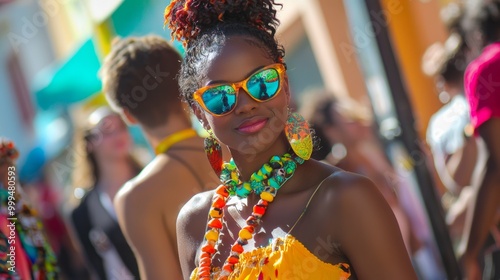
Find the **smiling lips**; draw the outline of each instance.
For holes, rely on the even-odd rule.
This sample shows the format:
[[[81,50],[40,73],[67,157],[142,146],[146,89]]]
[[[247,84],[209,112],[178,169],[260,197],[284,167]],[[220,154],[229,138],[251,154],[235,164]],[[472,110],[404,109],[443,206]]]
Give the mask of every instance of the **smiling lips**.
[[[236,129],[238,131],[242,133],[249,134],[255,133],[259,131],[267,124],[268,120],[267,118],[259,118],[257,119],[252,119],[245,121],[239,125]]]

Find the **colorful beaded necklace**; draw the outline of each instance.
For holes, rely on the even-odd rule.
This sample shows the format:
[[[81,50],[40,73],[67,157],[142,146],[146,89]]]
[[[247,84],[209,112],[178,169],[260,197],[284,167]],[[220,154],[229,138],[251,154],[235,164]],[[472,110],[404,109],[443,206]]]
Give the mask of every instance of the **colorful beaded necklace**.
[[[274,199],[278,191],[293,175],[298,165],[302,164],[305,161],[298,156],[287,153],[282,156],[273,156],[269,162],[265,164],[256,172],[251,175],[249,182],[241,182],[237,168],[233,160],[228,163],[224,163],[220,177],[222,184],[217,188],[213,197],[212,204],[209,214],[210,219],[207,225],[207,231],[205,235],[205,242],[202,247],[199,259],[199,265],[197,275],[199,280],[210,280],[213,271],[212,264],[212,260],[213,256],[217,250],[216,247],[222,227],[223,210],[229,197],[236,196],[244,198],[253,192],[261,198],[253,208],[252,214],[247,218],[246,222],[247,226],[243,227],[239,232],[239,237],[232,246],[230,254],[223,266],[218,279],[227,279],[229,275],[233,272],[235,266],[239,261],[239,255],[244,251],[243,246],[247,244],[248,240],[252,238],[256,227],[260,222],[268,206]]]

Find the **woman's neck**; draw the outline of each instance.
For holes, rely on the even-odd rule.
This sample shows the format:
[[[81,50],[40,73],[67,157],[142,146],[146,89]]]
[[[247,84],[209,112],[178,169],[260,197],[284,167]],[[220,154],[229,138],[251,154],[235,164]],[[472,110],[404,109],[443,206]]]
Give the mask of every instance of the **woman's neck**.
[[[274,144],[267,149],[259,152],[250,153],[246,153],[235,150],[230,148],[231,155],[237,167],[241,177],[242,181],[248,181],[251,175],[262,167],[266,163],[271,159],[271,157],[276,155],[281,156],[289,151],[290,147],[286,138],[283,133],[274,143]]]
[[[115,160],[109,160],[105,162],[99,166],[99,171],[100,177],[97,183],[101,191],[109,195],[112,200],[120,188],[129,180],[134,176],[136,171],[131,163],[130,157],[125,159]]]

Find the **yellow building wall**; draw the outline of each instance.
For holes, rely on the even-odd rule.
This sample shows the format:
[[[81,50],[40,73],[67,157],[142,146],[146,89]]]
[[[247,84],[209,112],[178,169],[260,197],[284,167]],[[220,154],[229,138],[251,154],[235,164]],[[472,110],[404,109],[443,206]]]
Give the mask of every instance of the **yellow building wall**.
[[[407,86],[408,91],[415,115],[416,127],[422,139],[425,139],[425,133],[430,118],[441,106],[438,99],[433,79],[424,75],[421,70],[421,58],[427,47],[438,40],[442,42],[446,39],[447,33],[446,29],[439,16],[441,4],[437,1],[393,0],[381,0],[382,7],[386,11],[390,18],[388,25],[395,53],[396,58],[399,62],[402,77]]]

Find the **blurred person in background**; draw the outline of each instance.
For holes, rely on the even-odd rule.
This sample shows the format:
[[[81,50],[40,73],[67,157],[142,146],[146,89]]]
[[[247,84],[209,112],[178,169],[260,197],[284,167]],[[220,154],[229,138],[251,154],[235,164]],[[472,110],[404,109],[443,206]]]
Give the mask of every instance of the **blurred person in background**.
[[[426,242],[428,234],[423,232],[425,228],[421,226],[422,218],[420,214],[415,211],[415,201],[404,178],[398,174],[385,154],[382,144],[376,136],[370,111],[356,101],[346,97],[337,99],[329,90],[311,90],[302,97],[308,102],[302,102],[301,112],[314,128],[319,148],[313,152],[312,157],[348,171],[363,175],[371,179],[379,189],[390,206],[398,222],[408,253],[417,267],[421,277],[425,279],[438,279],[439,269],[434,261],[435,257]]]
[[[76,238],[96,279],[104,280],[109,279],[139,279],[139,273],[134,255],[120,229],[112,202],[119,189],[130,179],[140,172],[141,167],[131,155],[132,141],[125,124],[119,116],[106,107],[101,107],[89,115],[82,140],[76,139],[83,147],[76,148],[74,179],[73,185],[78,188],[75,194],[81,195],[77,192],[84,189],[88,191],[71,214],[72,227]]]
[[[482,277],[500,277],[499,272],[495,271],[495,275],[487,274],[493,272],[485,270],[483,276],[480,267],[481,251],[485,244],[489,233],[496,237],[497,245],[489,251],[497,250],[495,254],[489,254],[493,257],[491,267],[499,267],[500,259],[498,255],[500,246],[500,234],[498,233],[500,200],[500,0],[483,0],[481,1],[468,1],[465,6],[466,13],[463,21],[463,25],[471,55],[476,57],[467,67],[464,78],[465,91],[470,109],[471,123],[474,129],[474,135],[485,144],[488,154],[487,162],[483,178],[477,186],[478,188],[471,205],[472,209],[467,215],[465,225],[461,259],[464,265],[466,276],[468,280],[476,280]]]
[[[42,176],[35,181],[28,184],[23,184],[23,189],[29,197],[33,207],[37,212],[46,232],[47,239],[57,257],[59,270],[59,279],[78,280],[87,280],[90,276],[83,257],[78,251],[74,241],[69,234],[68,229],[61,212],[60,207],[63,202],[60,189],[55,188],[43,173]]]
[[[425,74],[435,79],[440,101],[445,105],[432,116],[429,123],[426,138],[431,150],[435,168],[447,191],[442,198],[443,205],[447,213],[446,220],[450,228],[450,233],[454,243],[459,241],[463,233],[463,225],[468,204],[473,194],[472,184],[476,166],[481,166],[478,162],[478,146],[472,134],[473,130],[470,124],[470,119],[468,105],[464,95],[463,80],[466,64],[466,53],[467,49],[462,38],[459,33],[453,31],[444,44],[435,43],[426,50],[422,59],[422,69]]]
[[[35,212],[27,200],[26,196],[18,182],[16,160],[19,154],[12,141],[0,137],[0,279],[45,280],[59,279],[57,263],[55,255],[51,247],[47,241],[46,236],[41,223]]]
[[[203,141],[192,127],[189,115],[180,99],[177,77],[181,63],[181,58],[177,51],[165,40],[156,36],[126,38],[115,42],[111,52],[107,57],[101,71],[106,97],[115,110],[130,124],[138,124],[142,129],[151,146],[155,150],[156,156],[138,176],[128,182],[114,200],[120,224],[137,257],[142,279],[182,279],[176,240],[176,219],[181,206],[196,193],[210,189],[218,180],[207,159],[203,146]]]

